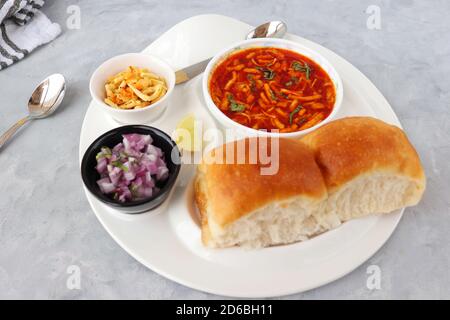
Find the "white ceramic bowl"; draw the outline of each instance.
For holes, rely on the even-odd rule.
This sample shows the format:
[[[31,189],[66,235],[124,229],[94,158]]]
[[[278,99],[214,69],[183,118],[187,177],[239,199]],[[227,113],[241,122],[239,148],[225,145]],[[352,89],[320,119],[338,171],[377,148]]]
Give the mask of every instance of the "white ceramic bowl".
[[[159,117],[168,105],[169,100],[175,85],[175,72],[168,64],[157,57],[141,53],[127,53],[111,58],[100,65],[94,72],[90,80],[90,93],[97,106],[117,121],[124,124],[145,124]],[[152,72],[163,77],[166,81],[168,89],[164,97],[155,103],[140,109],[133,109],[129,110],[113,108],[104,102],[105,94],[105,84],[108,78],[124,70],[130,66],[135,66],[141,68],[147,68]]]
[[[246,40],[235,44],[229,47],[218,54],[209,62],[204,73],[202,87],[205,101],[208,109],[219,123],[226,128],[230,128],[249,136],[262,135],[293,138],[301,136],[312,131],[333,119],[339,110],[343,99],[343,87],[341,79],[334,67],[320,54],[304,46],[294,42],[282,39],[275,39],[263,38],[259,39]],[[212,99],[209,90],[209,84],[210,78],[216,66],[230,55],[237,51],[253,47],[275,47],[293,51],[308,57],[322,67],[329,75],[335,87],[336,95],[336,100],[331,113],[321,122],[310,128],[300,131],[288,133],[278,133],[266,132],[250,128],[240,124],[227,117],[215,104]]]

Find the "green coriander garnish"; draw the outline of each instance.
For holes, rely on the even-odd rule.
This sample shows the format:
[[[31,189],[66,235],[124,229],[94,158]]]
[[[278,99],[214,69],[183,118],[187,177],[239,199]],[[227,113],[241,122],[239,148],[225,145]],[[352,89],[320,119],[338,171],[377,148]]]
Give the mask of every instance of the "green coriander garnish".
[[[119,168],[125,172],[128,172],[128,168],[120,161],[114,161],[110,163],[115,167],[118,167]]]
[[[305,73],[307,79],[310,80],[311,68],[305,61],[302,65],[302,63],[298,61],[294,61],[291,66],[294,70],[299,71]]]
[[[255,68],[263,72],[263,75],[264,79],[268,80],[272,80],[275,77],[276,73],[272,70],[270,69],[257,66]]]
[[[302,105],[299,105],[290,113],[289,118],[289,124],[291,124],[292,126],[294,116],[302,109]]]
[[[103,146],[105,147],[101,147],[101,151],[96,155],[96,160],[98,160],[102,158],[110,158],[112,154],[111,148]]]
[[[111,155],[112,153],[111,149],[108,147],[105,146],[101,147],[101,152],[105,153],[103,154],[107,154]]]
[[[111,155],[109,154],[105,154],[101,152],[99,152],[96,156],[96,160],[99,160],[103,158],[107,158],[107,159],[111,158]]]
[[[243,112],[245,110],[245,106],[241,104],[231,104],[230,106],[230,110],[234,112]]]
[[[271,86],[269,86],[266,84],[264,85],[269,87],[267,88],[269,92],[270,98],[275,101],[278,100],[275,94],[270,87]]]
[[[237,112],[243,112],[245,109],[246,108],[245,105],[240,104],[235,101],[233,95],[231,94],[230,93],[227,97],[227,98],[230,103],[230,111]]]
[[[247,79],[249,80],[250,84],[250,88],[252,92],[255,92],[256,90],[256,84],[254,78],[252,74],[247,74]]]

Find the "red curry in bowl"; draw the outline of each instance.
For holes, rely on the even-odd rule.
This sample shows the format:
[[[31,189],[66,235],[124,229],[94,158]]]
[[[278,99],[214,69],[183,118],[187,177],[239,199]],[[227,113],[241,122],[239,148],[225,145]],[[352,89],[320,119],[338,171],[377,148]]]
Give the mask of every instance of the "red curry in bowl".
[[[293,51],[272,47],[253,47],[232,54],[218,64],[211,75],[209,85],[209,92],[214,103],[226,116],[242,125],[258,130],[265,130],[269,131],[276,129],[283,133],[299,131],[309,128],[323,121],[332,111],[336,98],[335,87],[329,75],[316,63],[307,57]]]

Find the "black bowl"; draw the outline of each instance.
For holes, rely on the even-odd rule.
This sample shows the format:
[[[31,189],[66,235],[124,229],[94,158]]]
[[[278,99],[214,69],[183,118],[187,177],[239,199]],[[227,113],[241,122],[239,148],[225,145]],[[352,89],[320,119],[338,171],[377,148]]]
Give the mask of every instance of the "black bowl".
[[[142,213],[156,208],[166,200],[177,179],[181,165],[181,159],[180,152],[175,142],[167,134],[160,130],[155,128],[143,125],[127,125],[110,130],[99,137],[88,147],[83,157],[81,165],[81,173],[83,181],[88,190],[99,200],[112,207],[125,213],[133,214]],[[96,181],[101,178],[96,169],[97,162],[96,157],[102,146],[106,146],[112,148],[117,144],[123,140],[122,134],[134,133],[150,135],[153,140],[152,144],[157,147],[161,148],[164,153],[164,157],[169,171],[169,177],[158,185],[160,191],[149,198],[122,203],[108,195],[102,193]]]

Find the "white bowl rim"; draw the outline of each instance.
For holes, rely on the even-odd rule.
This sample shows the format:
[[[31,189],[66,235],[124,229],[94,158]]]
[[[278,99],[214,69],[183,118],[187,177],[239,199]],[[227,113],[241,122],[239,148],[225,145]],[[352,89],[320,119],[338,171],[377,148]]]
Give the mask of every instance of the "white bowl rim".
[[[133,113],[140,112],[154,108],[165,101],[168,97],[173,91],[175,86],[175,72],[171,66],[166,62],[160,58],[156,56],[144,53],[136,53],[126,53],[114,56],[101,63],[95,70],[92,74],[90,79],[89,86],[90,93],[93,100],[99,105],[106,108],[110,111],[121,113]],[[167,91],[161,99],[154,103],[139,109],[119,109],[111,107],[98,97],[93,91],[93,80],[100,70],[100,68],[106,64],[125,57],[127,56],[138,56],[152,59],[155,62],[161,65],[168,70],[170,70],[173,75],[172,79],[173,81],[166,80],[168,87]]]
[[[202,90],[207,107],[216,118],[218,120],[228,123],[230,128],[234,126],[248,132],[250,135],[260,135],[272,137],[284,137],[288,138],[299,137],[308,133],[327,123],[333,119],[341,107],[343,99],[343,86],[341,78],[334,66],[321,54],[314,50],[304,45],[286,39],[270,38],[256,38],[254,39],[244,40],[229,46],[218,53],[210,60],[205,70],[202,81]],[[233,51],[238,50],[240,46],[251,44],[257,44],[263,42],[271,42],[275,48],[279,44],[288,44],[297,48],[299,47],[306,52],[320,57],[324,63],[320,63],[314,59],[310,58],[312,60],[323,68],[322,65],[325,64],[334,72],[335,76],[334,78],[327,72],[330,78],[337,83],[337,88],[335,85],[336,99],[331,112],[323,121],[307,129],[288,133],[273,132],[258,130],[245,126],[231,119],[222,112],[219,109],[212,100],[209,90],[209,79],[211,74],[218,62]],[[300,54],[305,54],[301,51],[294,49],[286,49],[296,52]]]

